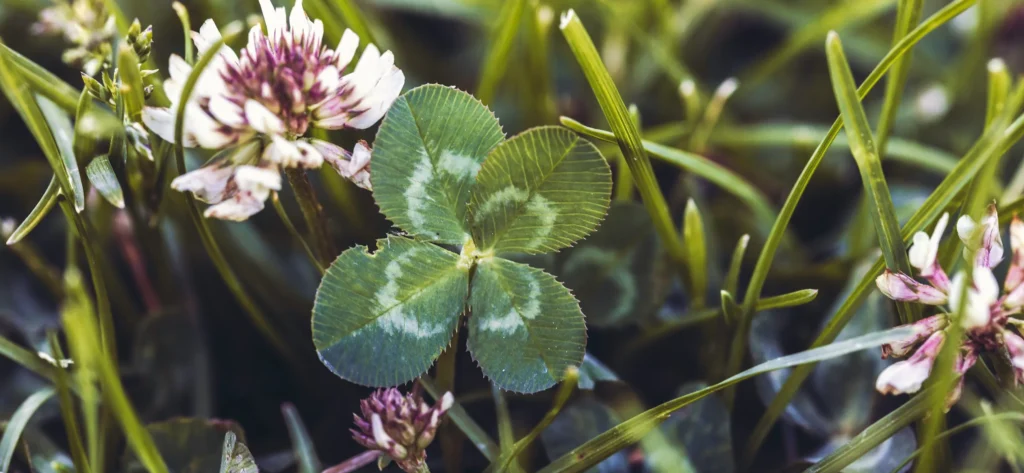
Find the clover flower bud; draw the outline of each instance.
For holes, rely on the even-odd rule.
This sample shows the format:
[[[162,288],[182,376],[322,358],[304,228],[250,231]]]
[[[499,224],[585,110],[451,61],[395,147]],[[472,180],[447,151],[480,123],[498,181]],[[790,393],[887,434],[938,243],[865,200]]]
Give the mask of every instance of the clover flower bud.
[[[434,407],[428,406],[416,392],[404,395],[396,387],[377,391],[361,402],[362,416],[354,415],[355,428],[350,430],[355,440],[368,449],[381,451],[389,457],[406,472],[418,472],[426,460],[426,448],[430,445],[445,414],[453,406],[454,399],[451,393],[446,393]]]

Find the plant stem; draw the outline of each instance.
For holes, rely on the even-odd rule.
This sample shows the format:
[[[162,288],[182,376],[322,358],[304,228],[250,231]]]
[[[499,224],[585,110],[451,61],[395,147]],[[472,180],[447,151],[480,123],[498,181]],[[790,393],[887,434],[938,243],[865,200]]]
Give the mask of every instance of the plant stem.
[[[368,465],[377,459],[382,454],[378,451],[372,450],[368,450],[349,459],[339,464],[324,470],[323,473],[350,473],[355,471],[364,466]]]
[[[275,192],[271,197],[272,205],[292,237],[298,240],[307,256],[311,262],[319,271],[322,276],[325,272],[325,268],[317,258],[315,253],[295,227],[280,201],[278,193]]]
[[[330,265],[331,261],[338,253],[331,239],[323,209],[316,195],[315,190],[309,180],[305,170],[292,168],[287,168],[285,173],[301,210],[320,263],[320,267],[326,267]]]

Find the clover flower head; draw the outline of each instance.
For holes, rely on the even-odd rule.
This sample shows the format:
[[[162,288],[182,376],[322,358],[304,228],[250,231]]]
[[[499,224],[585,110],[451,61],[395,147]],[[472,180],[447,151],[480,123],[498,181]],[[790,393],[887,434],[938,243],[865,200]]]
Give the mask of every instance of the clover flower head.
[[[959,349],[954,370],[960,378],[947,398],[947,408],[958,400],[963,386],[963,375],[976,361],[979,354],[986,351],[1002,352],[1004,346],[1014,368],[1016,382],[1024,382],[1024,339],[1005,327],[1016,320],[1010,318],[1024,309],[1024,223],[1015,216],[1010,226],[1011,262],[1002,289],[991,270],[1003,260],[1004,248],[1000,233],[996,208],[992,204],[979,222],[965,215],[958,220],[956,230],[965,247],[964,258],[971,266],[970,277],[962,270],[950,280],[937,259],[938,248],[948,220],[948,214],[942,216],[931,235],[920,231],[915,235],[909,253],[910,263],[928,283],[922,283],[910,275],[888,271],[876,278],[876,285],[883,294],[893,300],[945,307],[942,312],[912,324],[913,334],[900,341],[882,346],[882,355],[900,357],[913,353],[907,360],[893,364],[878,376],[876,389],[886,395],[917,392],[930,373],[943,342],[951,314],[962,310],[959,321],[966,335]]]
[[[396,387],[377,391],[368,398],[361,401],[362,416],[354,415],[356,428],[351,429],[354,439],[368,449],[380,451],[395,461],[399,467],[408,472],[418,472],[426,460],[426,449],[433,440],[441,421],[454,402],[454,398],[451,393],[447,393],[432,407],[427,405],[416,391],[403,395]]]
[[[335,49],[323,45],[323,22],[307,18],[301,0],[297,0],[289,15],[284,8],[276,8],[267,0],[260,0],[266,32],[257,24],[249,32],[247,46],[238,53],[222,44],[206,69],[202,71],[184,107],[182,146],[225,150],[204,167],[176,178],[171,186],[180,191],[190,191],[211,205],[204,214],[209,217],[243,221],[262,209],[269,192],[280,188],[279,180],[268,180],[265,175],[286,168],[316,169],[326,161],[343,176],[368,189],[370,146],[360,143],[352,153],[328,142],[305,137],[312,127],[330,130],[347,128],[366,129],[378,122],[397,98],[404,84],[404,73],[394,65],[394,56],[390,51],[382,53],[372,44],[367,45],[358,61],[354,61],[360,38],[348,29]],[[146,108],[142,117],[148,128],[165,140],[174,142],[175,114],[183,99],[181,91],[193,68],[176,54],[169,60],[169,79],[163,85],[171,104],[170,108]],[[191,35],[200,55],[205,53],[221,40],[221,33],[211,19]]]

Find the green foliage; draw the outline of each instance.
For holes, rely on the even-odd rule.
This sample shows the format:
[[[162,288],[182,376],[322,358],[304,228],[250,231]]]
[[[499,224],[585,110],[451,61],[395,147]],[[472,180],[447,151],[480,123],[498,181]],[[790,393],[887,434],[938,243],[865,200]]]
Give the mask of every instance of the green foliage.
[[[405,93],[391,109],[379,129],[374,151],[373,192],[382,212],[415,239],[393,236],[378,241],[374,254],[363,246],[347,250],[328,268],[318,290],[313,312],[313,340],[322,361],[339,377],[372,387],[403,384],[425,373],[447,346],[465,311],[468,315],[468,347],[484,373],[500,388],[520,392],[537,392],[562,380],[567,369],[582,364],[587,332],[578,302],[564,285],[542,270],[500,257],[517,253],[549,253],[569,246],[593,232],[605,215],[610,202],[611,176],[607,163],[593,145],[566,130],[553,127],[534,128],[504,142],[499,124],[487,108],[470,95],[449,87],[428,84]],[[462,245],[460,255],[433,244]]]

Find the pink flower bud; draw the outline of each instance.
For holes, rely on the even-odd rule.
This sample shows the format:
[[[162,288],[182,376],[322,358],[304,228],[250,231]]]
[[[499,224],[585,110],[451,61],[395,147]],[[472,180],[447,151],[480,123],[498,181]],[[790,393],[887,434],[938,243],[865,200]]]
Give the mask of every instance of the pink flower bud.
[[[895,357],[902,357],[907,355],[917,344],[937,331],[945,327],[947,320],[946,315],[937,315],[917,321],[911,325],[914,329],[914,334],[900,341],[882,346],[882,358]]]
[[[884,370],[876,380],[876,389],[883,394],[900,394],[917,392],[923,383],[927,379],[944,340],[944,332],[936,332],[929,337],[922,346],[910,359],[893,364]]]
[[[901,301],[915,301],[930,305],[941,305],[947,303],[947,295],[934,287],[922,284],[915,280],[911,277],[901,273],[897,273],[887,270],[876,279],[876,284],[880,291],[888,297],[894,300]]]

